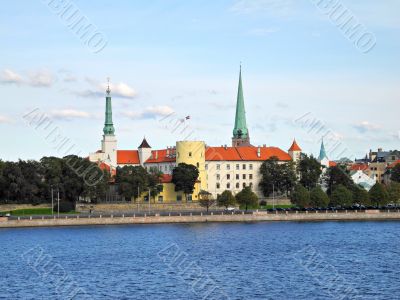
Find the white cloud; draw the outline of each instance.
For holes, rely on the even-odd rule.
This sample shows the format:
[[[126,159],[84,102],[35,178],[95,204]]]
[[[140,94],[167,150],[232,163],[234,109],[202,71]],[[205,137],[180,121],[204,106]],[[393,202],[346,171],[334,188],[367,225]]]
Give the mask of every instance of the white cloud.
[[[174,113],[174,111],[171,107],[167,106],[151,106],[144,109],[144,110],[140,112],[134,111],[128,111],[123,113],[123,115],[132,119],[154,119],[158,117],[162,117],[167,116]]]
[[[92,89],[88,89],[83,91],[73,92],[78,96],[90,98],[96,98],[104,96],[106,90],[108,85],[107,83],[102,83],[97,80],[89,78],[84,79],[92,86]],[[137,92],[131,87],[127,84],[123,82],[114,84],[110,82],[111,95],[117,97],[131,99],[137,96]]]
[[[55,77],[54,76],[50,71],[46,70],[38,70],[40,71],[31,72],[28,74],[29,80],[28,84],[35,87],[48,87],[52,86],[55,81]]]
[[[5,69],[1,72],[0,77],[0,81],[1,83],[12,84],[19,84],[23,83],[23,79],[20,75],[13,71],[8,69]]]
[[[376,131],[382,129],[382,128],[380,125],[372,123],[368,121],[363,121],[357,124],[353,125],[353,127],[361,133],[364,133],[370,131]]]
[[[74,119],[85,119],[90,118],[93,116],[91,114],[84,111],[82,111],[71,109],[62,109],[60,110],[54,110],[49,113],[49,116],[56,119],[66,120],[68,121]]]
[[[134,98],[137,94],[135,90],[126,84],[122,82],[121,83],[115,84],[110,84],[110,88],[112,92],[113,95],[125,98]],[[103,86],[106,88],[106,85]]]
[[[9,117],[2,115],[0,115],[0,124],[11,123],[12,121]]]

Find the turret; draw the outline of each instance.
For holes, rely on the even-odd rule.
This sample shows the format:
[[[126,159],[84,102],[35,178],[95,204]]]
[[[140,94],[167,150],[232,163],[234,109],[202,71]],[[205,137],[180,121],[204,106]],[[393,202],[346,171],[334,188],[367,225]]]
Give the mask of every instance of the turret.
[[[138,152],[139,156],[140,164],[143,166],[146,161],[152,156],[152,149],[145,137],[144,137],[142,142],[138,148]]]
[[[292,144],[288,151],[288,153],[291,157],[294,162],[296,162],[300,160],[301,152],[302,150],[298,145],[295,139],[294,139]]]

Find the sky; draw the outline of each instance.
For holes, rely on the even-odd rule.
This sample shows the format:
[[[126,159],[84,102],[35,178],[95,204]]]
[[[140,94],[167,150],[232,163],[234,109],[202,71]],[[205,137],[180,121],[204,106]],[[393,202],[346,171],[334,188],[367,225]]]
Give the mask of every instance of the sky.
[[[100,149],[104,119],[106,81],[110,77],[115,131],[119,149],[136,149],[144,136],[154,149],[170,146],[183,139],[202,140],[209,146],[231,145],[240,62],[241,62],[247,121],[252,144],[274,146],[287,150],[295,137],[304,153],[318,155],[322,136],[330,159],[363,157],[371,149],[400,149],[399,99],[400,95],[400,19],[398,15],[400,2],[395,0],[337,0],[336,15],[333,7],[326,7],[327,0],[233,0],[205,1],[175,0],[118,1],[106,0],[92,1],[24,0],[3,2],[0,14],[0,88],[1,94],[0,127],[1,133],[0,160],[35,159],[50,155],[61,156],[56,140],[49,130],[54,129],[59,139],[69,140],[75,146],[70,152],[83,156]],[[352,36],[342,28],[347,16],[357,27],[357,34]],[[49,123],[46,129],[29,119],[34,114],[48,117]],[[90,27],[85,36],[74,23],[81,18]],[[338,18],[339,12],[343,12],[343,18]]]

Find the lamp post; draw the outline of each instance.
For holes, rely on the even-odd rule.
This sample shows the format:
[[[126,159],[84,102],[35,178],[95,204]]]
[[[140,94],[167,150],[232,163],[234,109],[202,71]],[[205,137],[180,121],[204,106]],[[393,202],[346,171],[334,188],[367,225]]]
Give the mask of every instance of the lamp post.
[[[150,204],[151,198],[151,191],[149,187],[149,195],[148,199],[149,203],[149,213],[150,215],[151,206],[151,202]]]
[[[273,210],[275,207],[275,200],[274,187],[274,182],[273,184]]]
[[[52,204],[51,205],[52,209],[51,207],[52,213],[53,216],[54,212],[54,202],[53,191],[53,187],[51,187],[51,202]]]
[[[60,209],[59,204],[60,199],[59,198],[59,189],[57,192],[57,199],[58,203],[57,210],[58,210],[57,215],[59,219],[59,213]]]

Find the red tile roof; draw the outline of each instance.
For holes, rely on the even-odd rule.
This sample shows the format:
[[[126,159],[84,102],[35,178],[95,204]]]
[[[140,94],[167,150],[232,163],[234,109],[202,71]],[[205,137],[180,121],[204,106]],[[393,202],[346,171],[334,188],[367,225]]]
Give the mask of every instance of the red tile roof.
[[[175,162],[176,160],[176,158],[171,156],[167,157],[167,153],[168,151],[167,149],[163,149],[161,150],[154,150],[152,151],[152,155],[147,161],[146,159],[146,163],[154,163],[171,162]],[[173,150],[169,149],[169,152],[172,153],[172,151]]]
[[[333,167],[337,166],[337,163],[333,161],[329,161],[329,167]]]
[[[138,152],[137,150],[117,150],[117,164],[140,164]]]
[[[275,147],[262,147],[245,146],[241,147],[207,147],[206,152],[206,160],[209,161],[264,161],[274,156],[275,156],[281,161],[290,161],[291,159],[288,153],[285,152],[279,148]],[[260,156],[257,155],[258,149],[260,149]]]
[[[102,171],[106,171],[112,175],[110,176],[115,176],[116,174],[116,169],[111,169],[111,167],[107,164],[103,162],[100,162],[98,165],[98,166]]]
[[[351,171],[355,171],[362,170],[363,171],[368,169],[368,164],[353,164],[354,165],[351,165],[350,169]]]
[[[168,174],[162,174],[161,181],[161,183],[168,183],[172,182],[172,175]]]
[[[296,141],[297,140],[294,140],[291,146],[288,151],[302,151],[302,150],[298,145]]]
[[[387,168],[392,169],[390,168],[394,168],[397,164],[400,164],[400,160],[398,160],[388,166]]]

